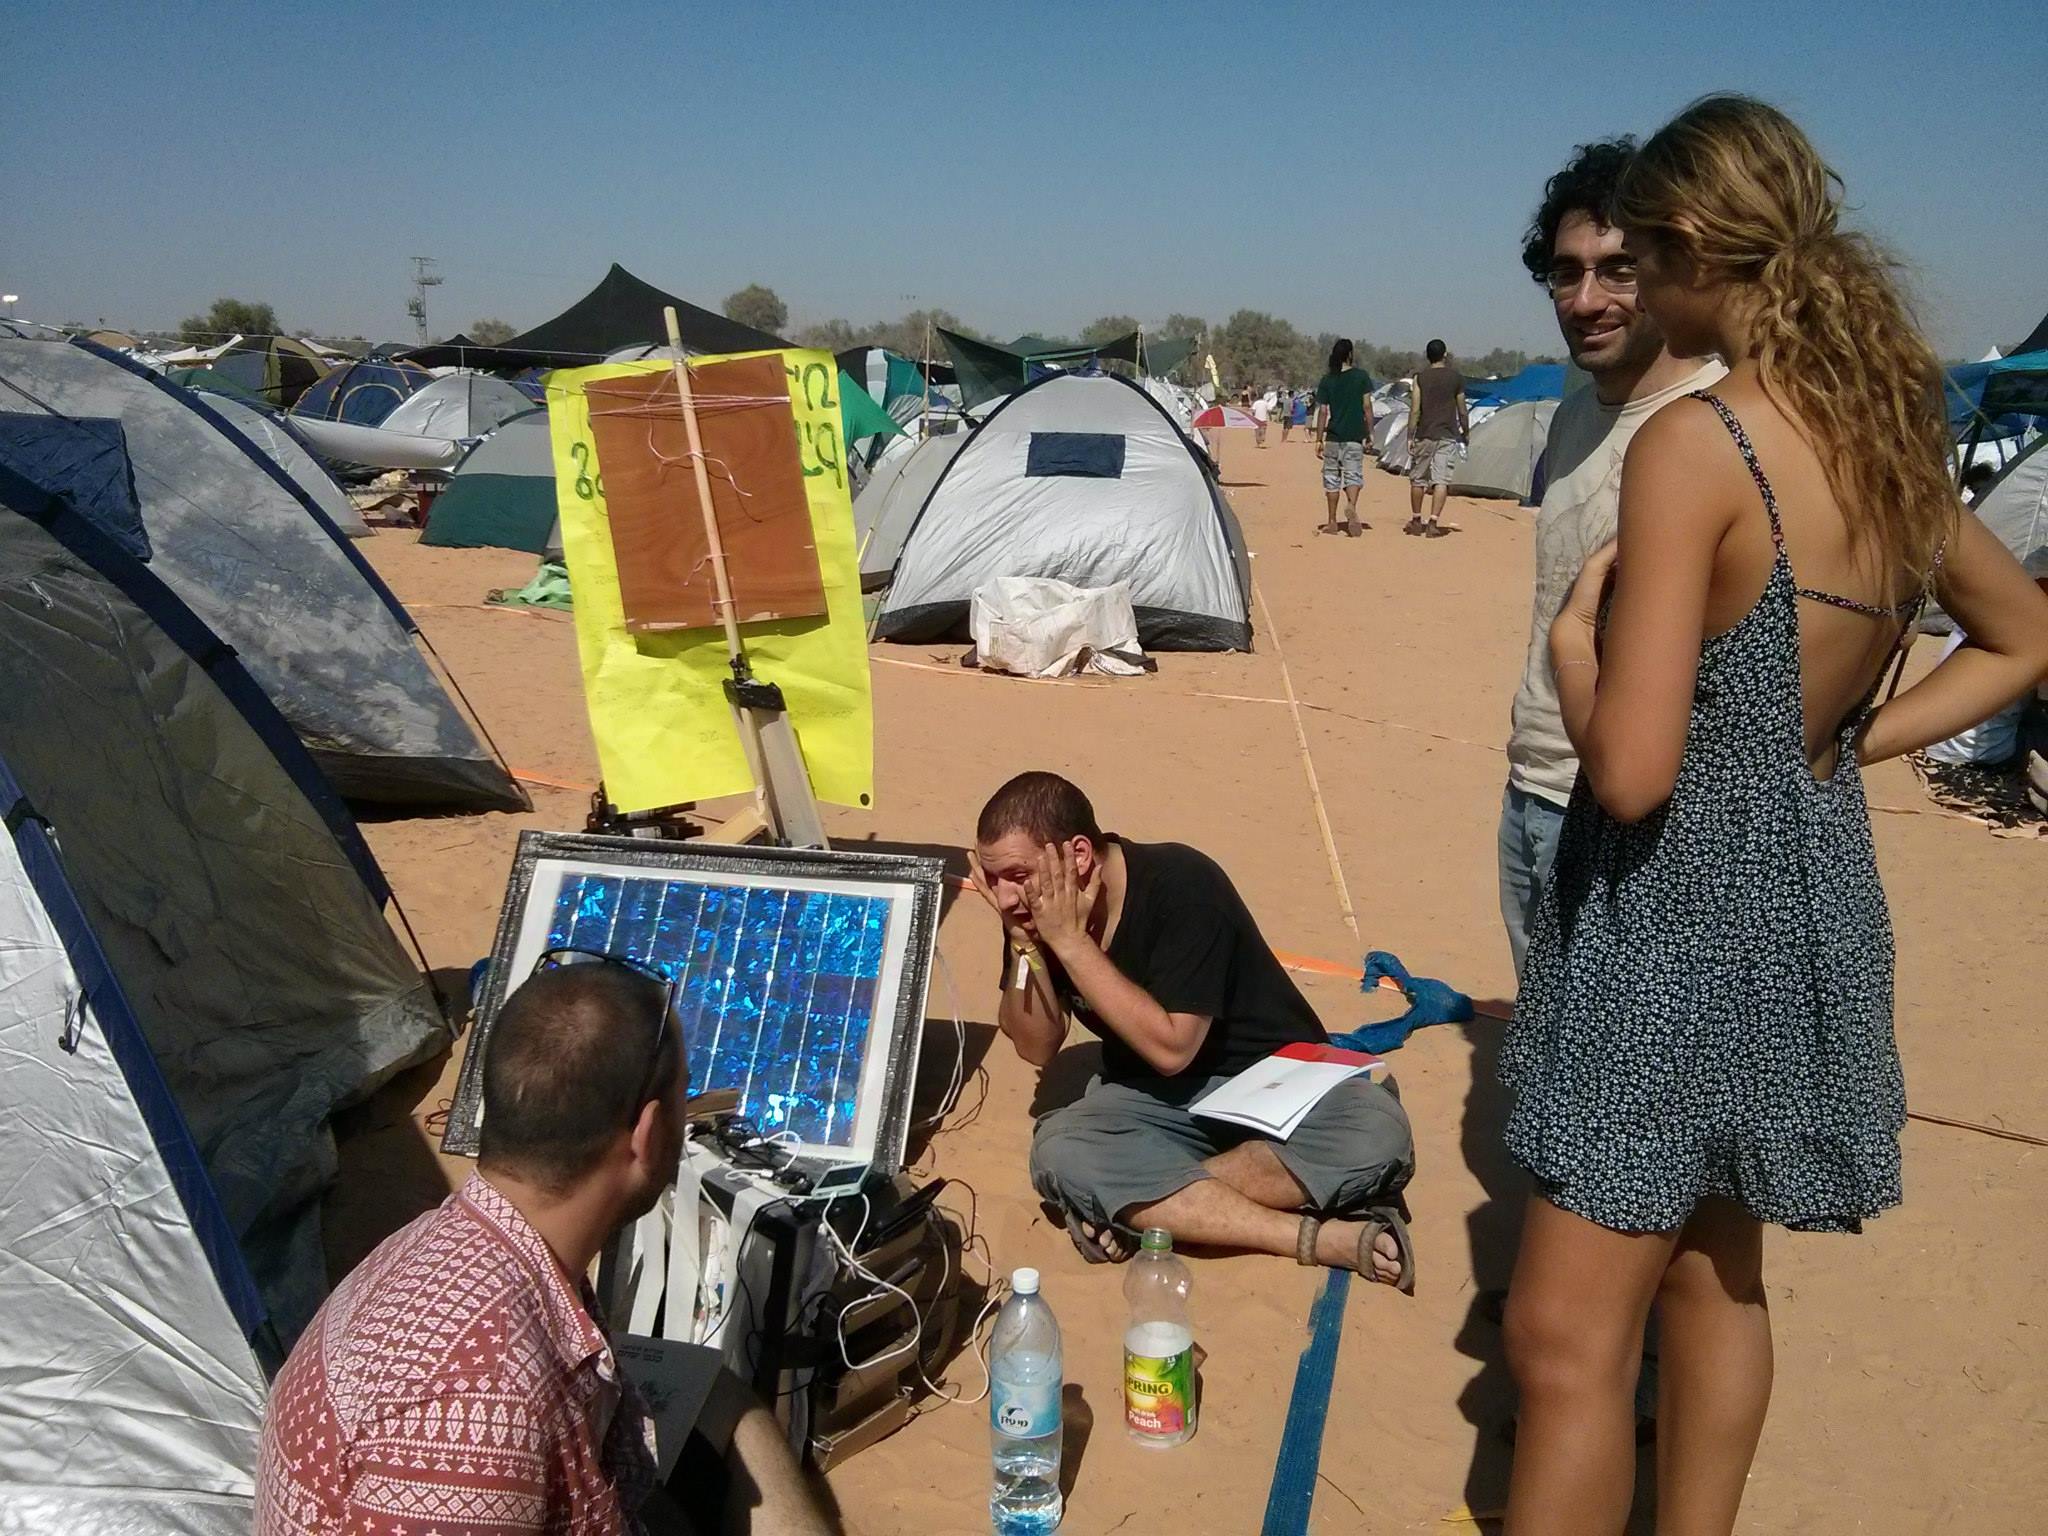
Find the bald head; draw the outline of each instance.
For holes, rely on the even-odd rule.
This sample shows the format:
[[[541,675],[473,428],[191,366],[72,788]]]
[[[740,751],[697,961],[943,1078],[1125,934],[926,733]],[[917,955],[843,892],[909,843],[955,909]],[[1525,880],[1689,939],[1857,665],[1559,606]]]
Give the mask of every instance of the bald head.
[[[556,1191],[575,1183],[598,1164],[608,1147],[633,1127],[647,1101],[669,1092],[681,1067],[681,1041],[673,1027],[663,1037],[660,1062],[651,1060],[668,994],[656,981],[622,965],[591,963],[543,971],[529,978],[510,995],[493,1024],[483,1071],[484,1116],[480,1134],[479,1166],[501,1168]]]

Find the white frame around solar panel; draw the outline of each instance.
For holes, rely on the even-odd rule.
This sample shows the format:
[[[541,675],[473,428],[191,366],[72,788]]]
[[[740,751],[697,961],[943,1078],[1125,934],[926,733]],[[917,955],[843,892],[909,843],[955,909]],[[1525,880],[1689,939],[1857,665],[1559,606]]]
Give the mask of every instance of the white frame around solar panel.
[[[474,1154],[481,1121],[481,1066],[497,1011],[553,941],[562,893],[579,880],[658,880],[695,889],[700,906],[708,890],[741,891],[742,915],[752,892],[887,902],[875,975],[831,978],[849,988],[845,1021],[853,1017],[853,988],[871,979],[852,1132],[844,1137],[829,1134],[840,1100],[837,1083],[825,1121],[830,1139],[798,1134],[784,1107],[797,1105],[799,1098],[752,1092],[766,1018],[766,1000],[757,1003],[756,1037],[744,1084],[754,1123],[766,1132],[780,1131],[792,1157],[811,1170],[856,1164],[891,1171],[901,1166],[942,886],[942,867],[937,859],[907,855],[730,847],[584,835],[528,832],[521,836],[474,1036],[466,1057],[442,1149]],[[715,1029],[722,1030],[741,938],[736,928],[722,967],[717,936],[707,962],[685,954],[678,981],[678,1010],[696,1056],[711,997],[691,986],[692,966],[717,994]],[[579,933],[573,942],[645,962],[655,956],[612,944],[626,896],[619,894],[604,941]],[[791,928],[777,927],[776,949],[758,983],[772,996],[781,944]],[[784,1010],[793,1006],[795,980],[785,973]],[[811,1003],[806,1000],[802,1041],[810,1038]],[[693,1092],[728,1085],[714,1081],[693,1083]],[[828,914],[831,908],[807,905],[806,916]],[[792,1065],[792,1091],[803,1067]],[[825,942],[813,928],[811,943]]]

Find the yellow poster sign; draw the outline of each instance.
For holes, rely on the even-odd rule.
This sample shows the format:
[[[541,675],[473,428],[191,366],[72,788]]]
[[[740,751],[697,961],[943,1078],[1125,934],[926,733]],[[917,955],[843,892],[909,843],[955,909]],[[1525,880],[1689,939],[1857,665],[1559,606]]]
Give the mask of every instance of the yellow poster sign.
[[[721,628],[633,634],[626,627],[586,389],[593,381],[670,370],[669,362],[649,360],[554,371],[546,379],[562,541],[570,576],[586,703],[608,798],[628,812],[752,791],[753,779],[722,684],[731,673]],[[823,351],[791,350],[778,353],[784,365],[827,610],[826,617],[744,623],[742,634],[756,677],[780,686],[817,798],[842,805],[869,806],[873,797],[872,711],[868,659],[834,358]]]

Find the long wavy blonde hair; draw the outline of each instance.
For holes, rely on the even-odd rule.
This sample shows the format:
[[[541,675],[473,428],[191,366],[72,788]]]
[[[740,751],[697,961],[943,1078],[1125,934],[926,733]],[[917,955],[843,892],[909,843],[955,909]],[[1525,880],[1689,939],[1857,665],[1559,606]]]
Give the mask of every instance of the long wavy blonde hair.
[[[1749,97],[1724,93],[1699,99],[1651,137],[1625,167],[1614,196],[1613,219],[1621,228],[1646,230],[1677,246],[1704,274],[1755,289],[1754,354],[1765,390],[1809,433],[1862,555],[1873,561],[1873,573],[1894,581],[1907,572],[1925,582],[1960,507],[1946,468],[1949,445],[1941,365],[1908,311],[1897,261],[1867,236],[1837,228],[1842,184],[1800,128],[1779,110]]]

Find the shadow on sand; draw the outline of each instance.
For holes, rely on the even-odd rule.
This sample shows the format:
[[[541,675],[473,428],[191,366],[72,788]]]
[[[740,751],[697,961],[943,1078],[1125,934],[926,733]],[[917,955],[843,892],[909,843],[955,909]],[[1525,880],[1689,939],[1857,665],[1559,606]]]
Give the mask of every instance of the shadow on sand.
[[[1512,1439],[1515,1393],[1502,1346],[1501,1306],[1511,1277],[1530,1181],[1508,1158],[1503,1139],[1512,1098],[1498,1079],[1497,1065],[1503,1025],[1485,1011],[1511,1012],[1512,1000],[1480,1002],[1481,1014],[1463,1028],[1471,1045],[1472,1078],[1461,1124],[1461,1149],[1466,1162],[1485,1194],[1467,1218],[1473,1280],[1471,1303],[1454,1341],[1457,1349],[1482,1367],[1459,1395],[1459,1407],[1474,1430],[1473,1451],[1463,1490],[1466,1503],[1492,1530],[1505,1503],[1513,1454]],[[1628,1536],[1651,1536],[1655,1512],[1654,1445],[1638,1453],[1635,1506],[1626,1529]]]

